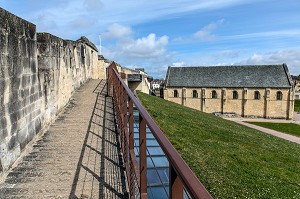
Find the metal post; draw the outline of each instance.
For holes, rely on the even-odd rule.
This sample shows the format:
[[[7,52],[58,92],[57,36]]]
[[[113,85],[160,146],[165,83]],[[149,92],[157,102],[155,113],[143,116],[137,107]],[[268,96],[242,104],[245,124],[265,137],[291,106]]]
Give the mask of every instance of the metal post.
[[[183,185],[179,177],[174,169],[172,165],[170,165],[170,198],[175,199],[183,199]]]
[[[129,146],[130,150],[134,150],[134,123],[133,108],[133,102],[131,98],[129,98],[129,103],[128,101],[129,105]]]
[[[147,168],[146,149],[146,122],[143,117],[139,114],[139,133],[140,157],[140,190],[141,198],[143,199],[147,199]]]

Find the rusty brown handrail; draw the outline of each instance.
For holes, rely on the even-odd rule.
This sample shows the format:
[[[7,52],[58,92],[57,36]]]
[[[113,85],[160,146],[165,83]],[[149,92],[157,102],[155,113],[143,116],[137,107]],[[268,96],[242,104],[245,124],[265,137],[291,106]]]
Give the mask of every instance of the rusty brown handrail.
[[[147,182],[146,171],[147,167],[146,156],[146,123],[151,131],[165,153],[170,165],[170,177],[169,175],[170,183],[170,198],[178,198],[182,199],[184,191],[183,192],[184,187],[192,198],[207,199],[212,197],[203,185],[198,179],[185,162],[148,113],[122,79],[117,70],[115,63],[113,61],[108,68],[107,74],[108,78],[108,90],[114,98],[114,106],[116,114],[116,118],[119,130],[127,178],[129,183],[130,197],[133,198],[147,198]],[[139,130],[140,136],[140,165],[138,166],[134,152],[133,127],[133,104],[135,105],[139,113],[139,117],[140,125]],[[136,188],[134,183],[138,186],[139,194],[136,193]],[[127,124],[129,124],[129,130],[127,125]]]

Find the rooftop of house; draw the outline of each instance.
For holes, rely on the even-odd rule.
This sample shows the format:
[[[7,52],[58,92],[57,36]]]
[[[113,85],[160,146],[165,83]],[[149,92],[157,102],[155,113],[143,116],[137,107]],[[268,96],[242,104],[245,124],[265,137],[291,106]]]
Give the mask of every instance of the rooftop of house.
[[[293,86],[293,82],[290,75],[286,64],[279,65],[255,65],[233,66],[219,66],[185,67],[169,67],[167,72],[166,79],[166,87],[208,87],[221,88],[225,87],[238,88],[242,87],[245,88],[289,88]]]

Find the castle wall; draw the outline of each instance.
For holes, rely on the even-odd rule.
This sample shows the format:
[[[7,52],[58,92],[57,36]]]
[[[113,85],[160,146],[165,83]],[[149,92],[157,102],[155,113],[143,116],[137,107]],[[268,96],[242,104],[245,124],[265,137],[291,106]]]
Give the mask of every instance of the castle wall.
[[[15,160],[19,156],[21,151],[41,128],[42,116],[42,112],[40,108],[42,102],[41,98],[43,94],[39,86],[38,73],[38,68],[36,52],[36,26],[0,8],[0,94],[0,172],[7,169]]]
[[[91,78],[101,78],[103,74],[99,73],[105,69],[95,69],[98,65],[97,48],[84,37],[76,41],[67,41],[46,33],[40,33],[36,34],[36,26],[0,8],[0,173],[8,169],[19,156],[25,147],[35,136],[39,132],[55,120],[57,115],[60,111],[69,101],[76,88]]]
[[[68,102],[76,88],[94,76],[92,73],[96,71],[98,59],[97,51],[85,43],[80,41],[67,41],[47,33],[37,33],[37,39],[38,57],[40,85],[44,94],[43,103],[43,107],[45,110],[45,118],[44,122],[51,123],[55,116]]]

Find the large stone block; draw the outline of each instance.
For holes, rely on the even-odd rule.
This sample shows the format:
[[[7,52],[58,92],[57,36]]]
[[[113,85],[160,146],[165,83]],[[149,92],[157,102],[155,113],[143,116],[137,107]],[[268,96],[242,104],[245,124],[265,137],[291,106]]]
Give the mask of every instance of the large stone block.
[[[30,87],[31,76],[29,75],[23,75],[22,78],[22,88],[25,88]]]
[[[13,60],[12,66],[13,68],[13,75],[11,76],[16,77],[18,77],[22,75],[23,69],[22,64],[21,66],[21,61],[20,57],[16,56],[13,56],[12,60]]]
[[[29,123],[28,127],[28,131],[27,142],[29,142],[33,139],[36,134],[35,122],[33,121]]]
[[[4,69],[7,68],[7,59],[8,59],[6,54],[4,54],[0,53],[0,69],[2,73],[2,77],[5,77]]]
[[[0,31],[0,45],[1,43],[0,48],[0,54],[5,53],[7,53],[7,39],[6,34],[1,31],[1,28]]]
[[[37,62],[35,58],[30,58],[30,65],[31,73],[33,74],[37,74],[38,68]]]
[[[10,34],[8,36],[8,47],[7,52],[8,50],[9,55],[18,56],[19,56],[19,48],[18,39],[18,35]]]
[[[0,122],[2,129],[5,129],[7,126],[7,121],[5,116],[4,115],[0,115]]]
[[[8,149],[8,150],[12,150],[14,148],[16,148],[14,147],[18,144],[17,141],[16,136],[12,136],[9,141],[7,145]]]
[[[20,148],[22,149],[26,146],[27,142],[28,127],[22,129],[21,130],[20,128],[17,134],[17,138],[19,143],[20,143]]]
[[[35,118],[35,129],[36,133],[40,131],[42,127],[42,125],[40,117],[39,116],[36,120]]]
[[[29,56],[27,43],[27,39],[25,38],[20,38],[19,42],[20,54],[22,57],[27,57]]]
[[[35,74],[31,76],[31,85],[38,85],[36,84],[40,82],[36,81],[38,80],[38,77],[36,72]]]
[[[29,74],[31,73],[30,66],[30,58],[26,57],[24,57],[20,58],[21,61],[20,66],[22,70],[22,74],[24,75],[25,74]]]
[[[5,87],[5,85],[6,83],[4,78],[0,78],[0,95],[3,95]],[[1,67],[0,69],[1,71]],[[1,104],[2,104],[2,103],[1,102]]]

